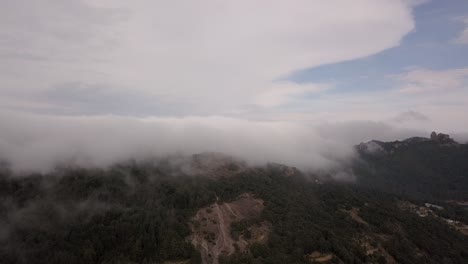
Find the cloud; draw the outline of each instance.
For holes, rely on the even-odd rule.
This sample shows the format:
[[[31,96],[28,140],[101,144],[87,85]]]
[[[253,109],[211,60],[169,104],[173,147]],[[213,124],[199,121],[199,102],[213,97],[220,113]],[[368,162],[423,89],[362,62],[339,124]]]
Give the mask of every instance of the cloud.
[[[459,89],[466,87],[466,81],[468,77],[468,68],[461,68],[459,69],[454,69],[439,71],[424,69],[416,69],[397,76],[397,80],[401,82],[401,87],[398,91],[402,93],[411,94],[442,92],[446,92]]]
[[[412,6],[416,6],[424,4],[430,2],[430,0],[404,0],[404,3],[405,1],[408,5]]]
[[[350,122],[332,123],[253,121],[215,116],[209,117],[160,118],[156,117],[140,118],[116,116],[83,116],[67,117],[17,114],[2,112],[0,116],[0,157],[10,162],[15,170],[48,170],[61,163],[71,163],[84,166],[105,166],[130,159],[143,160],[149,157],[160,157],[173,154],[192,154],[206,152],[219,152],[234,156],[254,164],[262,164],[266,162],[276,162],[294,166],[304,169],[333,169],[354,155],[353,145],[373,139],[381,140],[402,138],[415,135],[415,131],[396,128],[382,122]],[[418,135],[428,134],[419,131]]]
[[[110,102],[127,94],[154,101],[159,107],[142,109],[138,115],[191,115],[219,115],[257,103],[260,97],[275,97],[259,101],[270,105],[283,104],[277,95],[276,80],[285,78],[292,72],[300,69],[365,57],[399,45],[402,38],[414,29],[411,5],[401,0],[323,0],[318,1],[298,0],[286,1],[248,0],[226,1],[205,0],[199,1],[118,1],[50,0],[38,3],[22,0],[7,0],[0,11],[0,55],[4,63],[0,64],[0,97],[10,97],[10,102],[21,101],[31,105],[48,103],[56,114],[73,113],[90,114],[89,108],[94,108],[93,114],[116,113]],[[84,86],[106,87],[106,96],[87,101],[70,102],[73,98],[45,102],[44,97],[36,94],[59,93],[58,88],[65,90],[69,83],[80,83]],[[97,102],[103,106],[100,110],[94,106]],[[134,111],[128,110],[124,114],[133,115]],[[70,109],[62,109],[65,103]]]
[[[421,113],[416,111],[411,110],[409,111],[403,112],[399,114],[394,118],[393,117],[393,121],[401,123],[405,122],[422,121],[429,121],[430,119],[425,115]]]
[[[349,92],[330,85],[333,89],[304,96],[287,107],[272,109],[262,112],[257,110],[244,114],[238,114],[243,118],[255,118],[259,120],[287,120],[297,122],[348,122],[358,120],[367,120],[375,122],[385,121],[397,127],[422,131],[441,131],[462,133],[468,130],[468,125],[463,121],[468,110],[468,96],[467,69],[463,68],[442,70],[433,70],[413,68],[400,74],[391,76],[387,78],[390,89],[386,89],[377,86],[372,90],[353,91]]]
[[[269,90],[256,97],[255,104],[264,107],[272,107],[279,106],[294,102],[298,97],[313,94],[319,93],[328,90],[331,86],[327,84],[312,84],[314,83],[301,84],[289,82],[281,82],[276,84]]]
[[[462,44],[468,44],[468,17],[464,17],[464,18],[457,19],[460,21],[464,24],[465,27],[462,32],[459,33],[459,34],[454,41],[455,43]]]
[[[130,158],[140,159],[180,152],[190,154],[208,151],[223,152],[255,163],[278,162],[305,168],[332,168],[353,155],[352,145],[373,139],[392,140],[417,135],[426,135],[426,131],[462,132],[468,128],[463,122],[467,110],[466,69],[454,69],[443,71],[415,69],[395,77],[399,85],[394,91],[377,90],[353,94],[335,92],[333,83],[296,83],[287,78],[296,70],[367,57],[399,45],[403,38],[414,29],[413,7],[423,1],[383,0],[362,0],[222,1],[208,0],[196,1],[52,0],[31,3],[25,0],[6,0],[0,10],[0,89],[0,156],[9,160],[16,169],[45,170],[63,161],[92,166],[104,166]],[[423,117],[416,113],[423,113],[431,122],[408,122]],[[402,114],[401,109],[413,109]]]

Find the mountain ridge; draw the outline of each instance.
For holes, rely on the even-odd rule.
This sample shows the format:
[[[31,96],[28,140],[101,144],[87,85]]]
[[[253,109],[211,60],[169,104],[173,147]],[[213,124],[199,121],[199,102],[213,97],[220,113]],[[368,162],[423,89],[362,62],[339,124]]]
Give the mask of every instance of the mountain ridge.
[[[38,173],[16,177],[6,170],[0,172],[0,258],[5,264],[48,263],[126,263],[196,263],[211,264],[266,263],[271,264],[296,263],[466,263],[468,252],[467,167],[468,148],[466,144],[442,143],[428,139],[412,138],[408,140],[391,142],[370,141],[378,151],[356,145],[358,158],[341,169],[352,172],[356,179],[348,181],[301,171],[296,168],[274,163],[263,166],[252,166],[227,156],[216,153],[207,153],[138,163],[134,161],[115,165],[106,169],[67,167],[45,174]],[[253,213],[249,213],[253,204],[262,205]]]

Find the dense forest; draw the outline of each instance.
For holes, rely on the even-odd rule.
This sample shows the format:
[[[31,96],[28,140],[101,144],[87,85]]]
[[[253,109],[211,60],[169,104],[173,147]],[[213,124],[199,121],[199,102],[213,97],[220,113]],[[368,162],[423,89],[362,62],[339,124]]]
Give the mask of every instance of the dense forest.
[[[249,193],[263,200],[265,206],[259,218],[233,224],[232,232],[248,236],[248,226],[264,221],[271,223],[271,230],[266,243],[253,243],[245,250],[218,259],[221,264],[246,263],[307,263],[322,262],[317,256],[325,256],[325,263],[468,263],[468,236],[446,223],[445,218],[468,223],[468,211],[463,206],[448,201],[467,199],[467,149],[465,145],[460,146],[442,147],[430,142],[406,145],[395,151],[377,155],[361,153],[362,157],[354,166],[357,182],[318,181],[296,170],[290,170],[285,166],[273,164],[240,170],[238,164],[228,164],[227,169],[233,171],[231,176],[214,177],[203,175],[190,175],[176,168],[167,161],[119,164],[107,169],[61,168],[47,174],[15,175],[7,169],[2,170],[0,177],[0,263],[170,263],[202,263],[200,252],[187,239],[191,233],[191,220],[198,209],[214,204],[231,201],[243,193]],[[408,203],[421,209],[426,202],[436,203],[444,208],[424,217],[402,206]]]
[[[468,144],[458,144],[452,141],[442,143],[421,138],[411,138],[404,141],[386,142],[372,142],[381,147],[377,153],[359,150],[360,160],[354,164],[353,170],[357,177],[357,184],[371,188],[415,198],[441,200],[468,200]]]

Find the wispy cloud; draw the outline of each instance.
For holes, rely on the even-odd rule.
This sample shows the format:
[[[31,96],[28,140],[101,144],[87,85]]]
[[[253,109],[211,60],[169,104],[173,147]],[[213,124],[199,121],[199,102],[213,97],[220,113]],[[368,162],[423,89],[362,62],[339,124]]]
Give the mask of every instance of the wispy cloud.
[[[461,66],[446,70],[428,70],[422,65],[390,79],[397,81],[397,88],[388,90],[378,85],[376,74],[362,73],[349,68],[342,70],[369,77],[366,89],[338,92],[340,68],[336,69],[325,78],[312,83],[295,82],[286,77],[299,70],[361,59],[372,61],[375,55],[405,43],[404,37],[415,31],[414,8],[427,1],[413,0],[348,0],[234,1],[203,0],[197,1],[55,0],[45,1],[9,0],[2,3],[0,18],[0,156],[11,160],[17,168],[39,169],[52,166],[58,161],[76,160],[84,164],[106,165],[123,159],[176,152],[194,153],[206,151],[219,151],[258,162],[275,161],[300,166],[328,167],[336,165],[336,160],[352,156],[352,145],[370,139],[394,139],[417,134],[424,135],[426,130],[460,131],[468,128],[463,122],[468,108],[467,78],[468,69]]]
[[[87,0],[67,1],[54,0],[40,3],[31,3],[25,0],[3,2],[0,12],[0,54],[5,62],[0,65],[0,96],[13,91],[22,91],[29,94],[42,94],[68,83],[80,83],[86,86],[108,87],[108,94],[122,94],[122,88],[138,97],[149,98],[170,109],[148,108],[146,115],[156,115],[178,109],[177,114],[219,114],[251,104],[263,97],[266,104],[282,104],[281,93],[290,99],[293,92],[288,95],[278,91],[274,81],[286,76],[295,70],[365,57],[399,45],[403,37],[415,28],[410,5],[402,1],[386,0],[358,0],[354,1],[332,0],[309,1],[305,0],[279,1],[217,1],[211,0],[175,2],[149,1],[91,1]],[[87,113],[88,104],[67,102],[73,109],[65,112]],[[115,109],[102,109],[97,114],[107,113]],[[56,109],[60,115],[60,101],[55,103],[59,105]],[[101,106],[112,105],[103,101]]]
[[[396,77],[401,83],[401,87],[398,91],[402,93],[411,94],[442,92],[449,92],[449,91],[463,88],[467,86],[468,68],[463,68],[459,69],[454,69],[439,71],[424,69],[415,69]]]
[[[468,17],[464,17],[456,19],[463,23],[465,27],[459,34],[455,39],[454,42],[460,44],[468,44]]]
[[[307,95],[311,95],[319,93],[330,89],[332,85],[328,84],[302,84],[290,82],[280,82],[274,84],[269,90],[257,96],[255,100],[255,104],[264,107],[274,107],[292,103]]]
[[[419,122],[424,121],[428,121],[431,119],[422,113],[416,111],[410,110],[409,111],[403,112],[399,114],[392,119],[393,121],[401,123],[408,122],[412,122],[416,121]]]

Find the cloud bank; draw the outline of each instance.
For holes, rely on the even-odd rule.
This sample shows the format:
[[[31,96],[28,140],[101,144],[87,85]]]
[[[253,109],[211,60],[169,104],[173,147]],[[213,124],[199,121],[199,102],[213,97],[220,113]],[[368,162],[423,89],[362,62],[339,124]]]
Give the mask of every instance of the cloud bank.
[[[384,123],[365,121],[358,122],[328,123],[315,124],[309,123],[251,121],[224,117],[147,118],[133,118],[114,116],[70,117],[44,116],[4,113],[0,114],[0,157],[10,162],[14,170],[21,171],[47,171],[62,163],[70,163],[83,166],[94,166],[103,167],[132,158],[139,160],[144,160],[150,157],[158,158],[173,154],[194,154],[204,152],[221,152],[247,161],[253,164],[262,164],[266,162],[276,162],[294,166],[304,169],[327,169],[334,168],[353,156],[353,145],[370,139],[392,140],[417,135],[428,135],[424,132],[396,128]]]
[[[446,114],[462,120],[466,105],[466,69],[439,71],[416,69],[394,77],[400,85],[393,90],[349,95],[334,93],[334,83],[301,83],[290,81],[290,74],[301,69],[365,58],[399,45],[403,38],[414,30],[413,8],[427,1],[415,0],[354,0],[227,1],[205,0],[196,1],[52,0],[43,1],[5,0],[0,11],[0,157],[6,159],[18,170],[47,170],[62,162],[70,162],[90,166],[104,166],[131,158],[141,159],[177,153],[223,152],[255,163],[278,162],[305,168],[331,168],[353,155],[352,145],[372,139],[394,140],[445,128],[456,131],[466,127],[448,119]],[[441,102],[451,106],[439,112]],[[444,87],[451,90],[451,94],[444,93]]]
[[[322,0],[318,1],[298,0],[287,1],[247,0],[225,1],[206,0],[196,1],[161,1],[51,0],[31,3],[25,0],[8,0],[2,2],[0,13],[0,56],[3,61],[0,65],[0,97],[4,98],[1,104],[4,108],[56,114],[123,114],[144,116],[221,115],[246,109],[277,106],[289,101],[276,99],[281,81],[295,70],[365,57],[398,45],[404,36],[414,29],[412,14],[413,1],[391,0]],[[310,89],[292,84],[295,96],[309,93]],[[122,102],[121,108],[116,107],[116,102]]]

